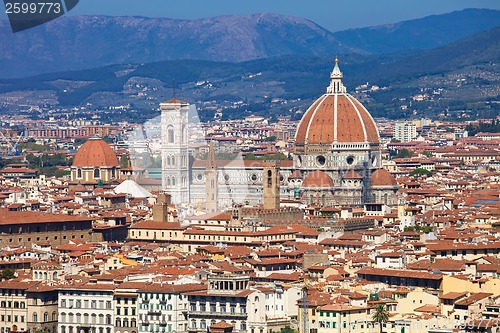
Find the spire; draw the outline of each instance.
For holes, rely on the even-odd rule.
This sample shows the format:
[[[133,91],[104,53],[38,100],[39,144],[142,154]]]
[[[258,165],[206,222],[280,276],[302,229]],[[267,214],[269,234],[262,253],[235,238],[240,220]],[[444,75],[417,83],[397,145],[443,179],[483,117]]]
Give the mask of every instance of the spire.
[[[346,89],[342,82],[343,80],[343,75],[339,68],[338,63],[339,61],[337,57],[335,59],[335,65],[333,70],[330,75],[330,84],[327,88],[327,94],[331,94],[346,93]]]
[[[208,159],[207,170],[212,170],[217,169],[215,158],[215,155],[213,141],[210,141],[209,146]]]

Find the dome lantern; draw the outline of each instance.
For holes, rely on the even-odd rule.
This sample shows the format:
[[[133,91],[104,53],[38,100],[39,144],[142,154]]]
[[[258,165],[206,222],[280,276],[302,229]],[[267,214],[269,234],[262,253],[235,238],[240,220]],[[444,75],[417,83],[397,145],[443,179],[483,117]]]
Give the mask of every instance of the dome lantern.
[[[338,65],[338,58],[336,58],[335,61],[335,65],[333,70],[330,75],[330,84],[327,88],[327,94],[342,94],[346,93],[346,88],[343,84],[343,75]]]

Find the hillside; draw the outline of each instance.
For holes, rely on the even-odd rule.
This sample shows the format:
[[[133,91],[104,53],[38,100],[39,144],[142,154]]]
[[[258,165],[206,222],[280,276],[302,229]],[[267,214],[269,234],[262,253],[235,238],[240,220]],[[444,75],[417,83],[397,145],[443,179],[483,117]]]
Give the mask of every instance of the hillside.
[[[357,29],[351,29],[334,33],[335,38],[345,46],[354,49],[373,54],[380,54],[412,50],[419,50],[430,49],[445,45],[474,34],[480,32],[489,30],[500,25],[500,11],[484,9],[467,9],[465,10],[439,15],[434,15],[418,19],[391,24]]]
[[[194,20],[177,20],[165,18],[85,16],[66,16],[30,30],[13,34],[6,21],[0,21],[0,78],[22,77],[51,72],[86,69],[115,64],[136,64],[185,59],[231,62],[237,62],[293,55],[303,57],[327,56],[332,57],[338,54],[379,54],[403,51],[434,48],[495,27],[500,21],[500,11],[470,9],[457,12],[383,26],[350,30],[342,32],[332,33],[305,19],[267,13],[241,16],[226,16]]]
[[[95,110],[102,110],[114,105],[130,105],[135,112],[133,117],[148,117],[155,112],[159,102],[171,97],[174,79],[179,97],[197,104],[207,117],[213,117],[214,109],[222,109],[225,118],[238,118],[250,113],[270,115],[293,114],[307,107],[313,99],[322,94],[328,84],[328,76],[333,66],[331,57],[312,57],[284,56],[236,63],[189,60],[173,60],[140,65],[116,65],[88,70],[47,74],[23,79],[0,80],[0,112],[13,112],[18,106],[13,96],[25,103],[51,105],[60,108],[89,105]],[[414,115],[439,114],[445,106],[453,111],[470,107],[477,108],[486,115],[498,112],[497,105],[489,102],[499,99],[500,83],[497,66],[500,53],[500,28],[496,28],[435,49],[417,52],[404,56],[377,56],[353,54],[339,56],[348,91],[355,93],[375,115],[387,115],[394,118]],[[411,97],[420,94],[430,95],[421,102],[413,102],[412,108],[407,108]],[[364,91],[355,88],[367,82],[372,86],[378,86],[384,89]],[[106,112],[107,118],[132,117],[128,112],[114,113]]]

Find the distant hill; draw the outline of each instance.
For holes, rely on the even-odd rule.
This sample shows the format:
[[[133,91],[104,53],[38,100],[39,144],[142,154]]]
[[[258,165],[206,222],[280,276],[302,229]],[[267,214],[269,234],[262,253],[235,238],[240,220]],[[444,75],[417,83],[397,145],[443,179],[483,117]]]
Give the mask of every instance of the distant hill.
[[[465,10],[439,15],[435,15],[413,20],[406,21],[394,24],[390,24],[364,28],[347,30],[334,33],[335,38],[344,46],[363,52],[374,54],[382,54],[394,52],[413,50],[429,49],[448,44],[468,36],[500,26],[500,11],[485,9],[465,9]]]
[[[237,16],[226,16],[195,20],[178,20],[162,18],[86,16],[66,16],[30,30],[13,34],[6,21],[0,21],[0,78],[21,77],[43,73],[91,68],[114,64],[135,64],[184,59],[237,62],[291,55],[304,57],[323,56],[332,57],[337,54],[378,54],[421,49],[430,49],[497,26],[500,21],[500,11],[476,9],[468,9],[463,11],[429,17],[390,25],[332,33],[306,19],[272,14],[260,14]]]
[[[139,112],[134,117],[149,117],[163,99],[171,97],[172,81],[176,82],[178,96],[193,103],[215,101],[220,105],[225,105],[231,110],[227,117],[239,118],[247,112],[268,115],[285,114],[294,108],[303,110],[315,98],[319,97],[325,91],[333,65],[331,57],[282,56],[236,63],[195,60],[173,60],[137,65],[114,65],[86,70],[45,74],[27,78],[0,80],[0,93],[14,93],[21,95],[25,92],[38,91],[55,100],[55,105],[64,107],[83,106],[88,103],[97,109],[105,109],[111,105],[133,105]],[[419,93],[424,89],[431,91],[441,89],[440,98],[448,106],[453,104],[455,108],[468,107],[477,101],[497,100],[500,89],[500,77],[497,66],[500,59],[500,27],[433,49],[417,52],[407,55],[386,55],[340,54],[341,68],[345,76],[345,84],[349,92],[354,92],[356,86],[368,82],[385,88],[360,97],[373,115],[388,115],[396,118],[400,111],[400,100]],[[272,102],[274,98],[296,101],[282,105]],[[234,108],[233,102],[246,101],[242,108]],[[423,114],[432,108],[430,103],[422,109]],[[3,101],[0,94],[0,103],[10,100],[9,94]]]
[[[226,16],[194,20],[178,20],[163,18],[86,16],[67,16],[30,30],[15,34],[9,33],[10,29],[5,21],[0,22],[0,66],[5,70],[0,73],[3,77],[18,77],[46,72],[91,68],[111,64],[144,63],[173,59],[189,59],[236,62],[293,54],[310,56],[328,54],[339,52],[340,47],[331,33],[312,22],[304,19],[273,14],[257,14],[238,16]]]

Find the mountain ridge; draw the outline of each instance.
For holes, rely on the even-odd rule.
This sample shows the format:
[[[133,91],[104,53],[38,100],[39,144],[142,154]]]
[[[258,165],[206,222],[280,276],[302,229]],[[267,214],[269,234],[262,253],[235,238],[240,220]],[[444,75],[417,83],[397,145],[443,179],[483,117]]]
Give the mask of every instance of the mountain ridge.
[[[0,21],[0,59],[0,67],[4,69],[0,75],[5,78],[26,76],[58,71],[89,69],[112,64],[145,63],[176,59],[190,59],[237,62],[290,55],[305,56],[332,56],[343,53],[376,54],[407,51],[412,49],[408,42],[415,38],[415,31],[419,32],[419,26],[427,26],[430,19],[456,31],[455,17],[465,17],[473,23],[483,17],[481,25],[470,27],[462,21],[467,28],[463,34],[470,35],[500,22],[500,11],[475,9],[462,11],[392,24],[396,39],[383,26],[355,29],[333,33],[307,19],[268,13],[241,15],[230,15],[194,20],[136,17],[90,16],[67,16],[21,33],[12,34],[6,21]],[[437,36],[424,45],[421,38],[418,47],[425,49],[443,45]],[[460,34],[449,34],[447,42],[457,38]],[[441,37],[441,32],[434,29],[432,33]],[[405,47],[394,48],[394,42]],[[401,31],[401,26],[411,26],[406,28]],[[447,32],[451,29],[439,29]]]

